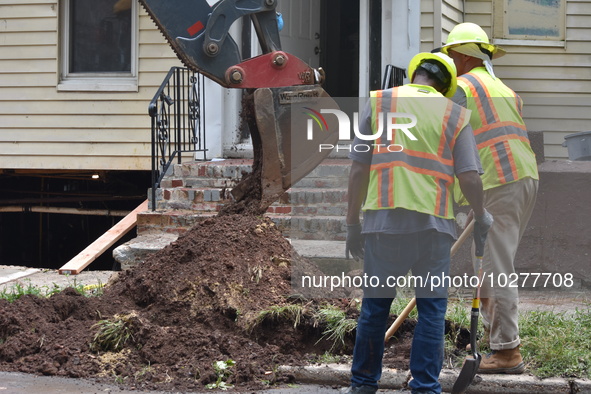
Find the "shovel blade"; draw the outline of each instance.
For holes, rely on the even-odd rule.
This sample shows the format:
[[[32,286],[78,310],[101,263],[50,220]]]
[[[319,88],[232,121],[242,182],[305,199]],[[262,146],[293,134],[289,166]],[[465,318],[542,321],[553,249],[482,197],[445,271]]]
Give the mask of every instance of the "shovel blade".
[[[482,358],[480,354],[476,354],[473,358],[469,358],[465,359],[465,361],[451,392],[453,394],[461,394],[465,392],[469,386],[473,381],[475,376],[477,373]]]

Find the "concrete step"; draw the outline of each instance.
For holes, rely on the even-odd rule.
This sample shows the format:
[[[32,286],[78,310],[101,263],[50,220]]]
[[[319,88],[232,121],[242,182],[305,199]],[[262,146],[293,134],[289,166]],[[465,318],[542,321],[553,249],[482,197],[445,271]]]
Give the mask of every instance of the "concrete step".
[[[346,267],[347,272],[353,269],[362,269],[362,263],[349,259],[345,259],[345,241],[311,240],[293,239],[289,239],[295,251],[301,256],[308,258],[312,260],[321,266],[326,266],[327,271],[331,271],[331,266],[337,264],[339,269]],[[151,234],[141,235],[115,248],[113,256],[116,261],[121,264],[122,269],[127,269],[136,264],[140,264],[150,255],[162,249],[174,241],[178,238],[178,234],[155,232]]]
[[[267,213],[266,215],[273,221],[284,236],[295,239],[312,240],[338,240],[342,241],[346,239],[346,225],[344,216],[303,215],[299,216],[283,214]],[[215,216],[218,212],[196,212],[192,210],[170,210],[166,211],[148,211],[137,214],[137,236],[162,232],[176,234],[182,234],[202,220],[209,217]]]
[[[138,213],[137,218],[137,236],[160,233],[182,234],[195,225],[199,221],[216,215],[218,212],[198,212],[191,210],[180,210],[154,211],[147,211]]]

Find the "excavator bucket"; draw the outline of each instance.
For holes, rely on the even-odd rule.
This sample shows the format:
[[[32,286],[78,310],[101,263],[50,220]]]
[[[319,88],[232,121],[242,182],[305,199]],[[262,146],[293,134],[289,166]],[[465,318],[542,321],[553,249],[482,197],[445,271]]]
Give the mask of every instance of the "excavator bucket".
[[[255,90],[251,97],[254,115],[248,122],[253,143],[254,155],[253,172],[231,191],[236,201],[254,199],[261,203],[253,208],[262,213],[288,189],[309,173],[329,155],[332,147],[336,146],[339,137],[337,119],[333,116],[322,117],[324,122],[322,130],[310,133],[310,125],[314,126],[309,114],[321,114],[322,109],[339,109],[338,105],[319,85],[280,87],[276,88],[262,88]]]

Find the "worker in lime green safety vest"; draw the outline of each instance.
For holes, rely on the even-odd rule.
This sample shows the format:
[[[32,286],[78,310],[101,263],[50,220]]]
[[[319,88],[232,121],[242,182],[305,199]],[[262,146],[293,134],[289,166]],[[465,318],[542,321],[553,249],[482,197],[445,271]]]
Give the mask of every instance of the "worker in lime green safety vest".
[[[390,307],[396,295],[396,284],[387,279],[405,277],[411,269],[416,280],[414,288],[417,302],[418,320],[414,333],[410,362],[412,380],[408,383],[413,393],[441,393],[441,385],[438,380],[443,363],[445,314],[447,305],[447,282],[437,284],[431,279],[449,275],[451,243],[457,237],[453,209],[453,185],[457,177],[461,189],[474,211],[477,226],[485,236],[494,219],[482,206],[481,168],[472,131],[469,123],[470,111],[450,101],[456,89],[456,70],[452,59],[443,54],[420,53],[411,60],[409,67],[410,84],[390,89],[373,92],[360,117],[359,126],[360,135],[356,135],[349,157],[353,160],[349,176],[346,254],[364,260],[364,276],[378,280],[365,286],[360,315],[358,321],[351,373],[351,384],[344,393],[376,393],[381,374],[385,332]],[[363,210],[363,224],[360,223],[360,210]]]
[[[535,155],[530,145],[525,124],[522,118],[522,99],[495,75],[491,60],[506,54],[503,49],[490,43],[487,35],[481,27],[472,23],[461,23],[453,28],[441,50],[454,59],[458,72],[458,90],[451,100],[473,111],[470,120],[484,172],[482,176],[486,208],[495,218],[495,223],[488,234],[483,261],[483,271],[487,273],[481,289],[482,305],[482,314],[488,341],[492,352],[483,358],[479,368],[479,373],[522,373],[525,368],[519,349],[520,343],[518,324],[518,288],[506,285],[503,278],[515,277],[514,260],[519,243],[534,208],[538,187],[538,173]],[[461,195],[456,193],[458,202],[463,203]]]

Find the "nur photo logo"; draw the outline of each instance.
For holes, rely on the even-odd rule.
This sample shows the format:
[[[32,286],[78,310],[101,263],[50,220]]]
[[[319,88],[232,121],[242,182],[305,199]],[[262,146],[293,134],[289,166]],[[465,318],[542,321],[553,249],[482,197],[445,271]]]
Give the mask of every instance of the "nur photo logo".
[[[335,116],[337,121],[339,144],[319,144],[319,151],[336,149],[338,151],[368,151],[374,149],[392,152],[400,152],[405,148],[399,143],[375,143],[379,140],[383,140],[382,137],[385,131],[386,140],[390,142],[394,141],[394,131],[398,130],[404,134],[408,140],[413,141],[417,140],[416,136],[412,133],[411,129],[416,126],[418,120],[416,116],[410,113],[389,112],[385,113],[380,111],[377,115],[377,127],[375,133],[371,134],[364,134],[359,131],[359,112],[354,112],[350,115],[343,111],[335,109],[321,109],[318,111],[308,107],[304,107],[302,112],[308,116],[306,127],[306,135],[308,140],[313,140],[315,130],[322,132],[335,131],[329,128],[329,123],[324,115],[331,116]],[[354,146],[350,143],[345,143],[345,141],[350,141],[352,135],[363,141],[373,142],[366,144],[358,144]]]
[[[307,120],[307,139],[312,141],[313,137],[313,121],[319,126],[321,132],[324,131],[328,131],[328,125],[323,115],[319,112],[313,109],[308,107],[304,107],[305,110],[304,113],[312,118]]]

